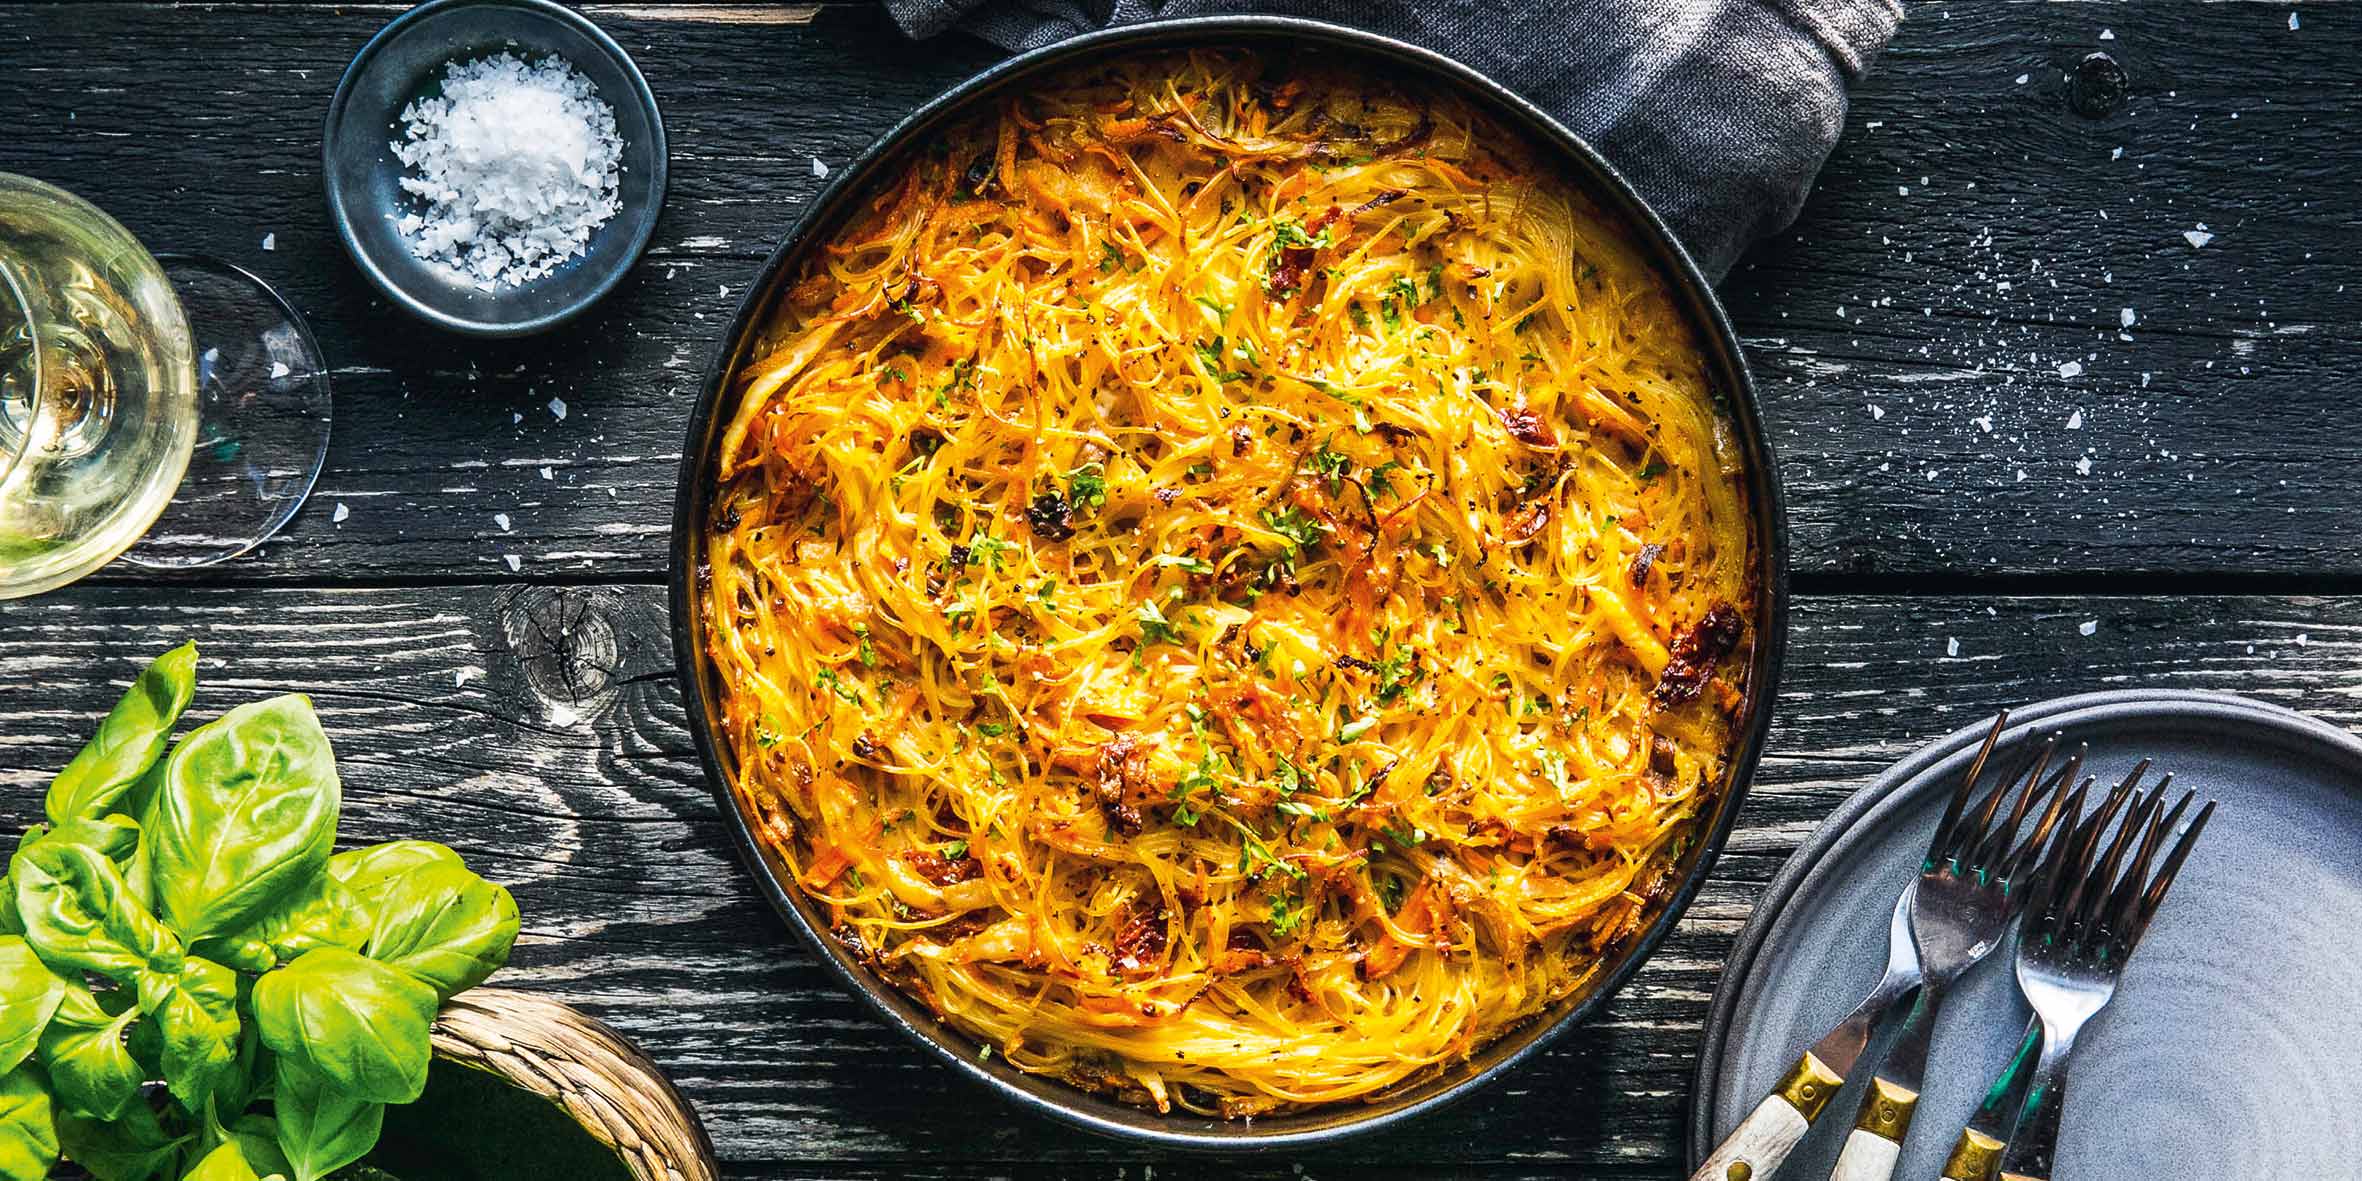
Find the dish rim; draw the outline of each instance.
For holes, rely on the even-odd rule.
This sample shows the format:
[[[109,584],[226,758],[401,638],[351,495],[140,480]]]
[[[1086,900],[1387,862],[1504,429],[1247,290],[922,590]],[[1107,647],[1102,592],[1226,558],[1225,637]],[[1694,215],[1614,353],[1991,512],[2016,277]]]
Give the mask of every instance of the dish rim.
[[[669,182],[669,146],[660,106],[633,58],[608,34],[586,16],[552,0],[429,0],[395,16],[371,36],[343,71],[322,123],[321,180],[333,227],[347,257],[377,291],[414,317],[451,331],[480,338],[503,339],[535,335],[571,321],[604,300],[636,266],[651,243],[662,213]],[[630,90],[626,102],[645,111],[650,131],[648,210],[617,260],[590,289],[554,310],[526,320],[497,322],[450,314],[429,304],[391,277],[362,249],[355,231],[346,188],[337,178],[335,159],[355,85],[378,56],[412,25],[450,9],[505,8],[572,27],[589,39],[622,73]]]
[[[764,897],[811,953],[878,1015],[937,1059],[1025,1108],[1086,1131],[1143,1144],[1208,1152],[1237,1152],[1322,1145],[1396,1126],[1462,1100],[1543,1051],[1599,1012],[1633,977],[1677,924],[1708,877],[1744,803],[1770,725],[1787,641],[1788,545],[1786,515],[1776,462],[1743,353],[1723,308],[1691,256],[1659,216],[1596,150],[1539,108],[1466,64],[1395,38],[1318,20],[1257,14],[1221,14],[1140,22],[1090,32],[1001,60],[927,101],[837,170],[749,283],[717,348],[688,423],[675,498],[669,596],[675,670],[698,759],[737,849]],[[978,101],[1096,54],[1201,47],[1211,43],[1252,49],[1287,44],[1410,68],[1428,83],[1449,87],[1538,143],[1552,165],[1624,224],[1637,245],[1662,272],[1697,335],[1719,406],[1736,428],[1746,460],[1753,544],[1760,559],[1748,688],[1722,791],[1678,863],[1673,887],[1656,916],[1589,985],[1445,1071],[1362,1104],[1331,1104],[1266,1120],[1233,1120],[1154,1112],[1057,1079],[1020,1072],[997,1058],[981,1062],[939,1016],[855,960],[831,938],[801,892],[787,886],[772,854],[758,843],[732,789],[715,734],[696,593],[711,461],[722,426],[730,380],[777,293],[815,234],[834,227],[876,176],[919,137],[966,113]]]
[[[1874,812],[1948,760],[1965,755],[1990,729],[1988,716],[1926,741],[1851,795],[1815,827],[1766,885],[1726,958],[1709,1010],[1693,1078],[1685,1138],[1685,1170],[1694,1168],[1715,1145],[1713,1095],[1732,1048],[1733,1019],[1772,932],[1824,862],[1837,855]],[[2011,709],[2003,743],[2023,741],[2023,736],[2043,731],[2137,720],[2153,721],[2178,715],[2206,723],[2256,726],[2337,748],[2362,764],[2362,740],[2322,719],[2273,702],[2215,689],[2122,689],[2070,694]]]

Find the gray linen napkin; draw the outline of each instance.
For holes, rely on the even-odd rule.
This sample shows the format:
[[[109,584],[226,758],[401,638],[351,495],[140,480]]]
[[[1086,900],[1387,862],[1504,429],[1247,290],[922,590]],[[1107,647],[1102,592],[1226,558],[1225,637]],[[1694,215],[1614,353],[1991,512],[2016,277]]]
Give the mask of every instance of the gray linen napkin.
[[[1750,243],[1791,224],[1844,123],[1848,86],[1862,77],[1901,19],[1899,0],[1577,0],[1559,4],[1496,0],[885,0],[904,32],[923,39],[957,26],[1010,50],[1030,49],[1109,24],[1222,11],[1259,11],[1318,18],[1386,34],[1440,51],[1493,77],[1546,110],[1601,151],[1665,217],[1710,277],[1720,279]]]

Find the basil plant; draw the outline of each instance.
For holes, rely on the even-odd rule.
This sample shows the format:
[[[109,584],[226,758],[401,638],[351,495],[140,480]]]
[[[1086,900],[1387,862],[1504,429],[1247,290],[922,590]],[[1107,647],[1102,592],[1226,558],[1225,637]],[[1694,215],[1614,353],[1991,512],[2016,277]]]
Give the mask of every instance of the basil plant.
[[[342,794],[329,742],[307,697],[292,694],[240,706],[168,744],[193,692],[197,650],[184,644],[149,665],[46,791],[46,819],[22,835],[0,881],[0,1179],[45,1178],[61,1156],[103,1181],[313,1181],[361,1159],[378,1141],[384,1106],[417,1100],[428,1076],[431,1022],[441,1002],[483,980],[507,961],[520,924],[510,892],[477,876],[446,846],[412,840],[335,853]]]

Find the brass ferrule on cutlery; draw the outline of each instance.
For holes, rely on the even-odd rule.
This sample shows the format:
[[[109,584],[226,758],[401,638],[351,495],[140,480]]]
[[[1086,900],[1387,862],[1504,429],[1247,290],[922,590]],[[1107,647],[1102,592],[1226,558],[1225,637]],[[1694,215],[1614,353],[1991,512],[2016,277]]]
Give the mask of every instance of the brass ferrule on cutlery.
[[[1773,1093],[1784,1099],[1800,1113],[1808,1124],[1816,1122],[1828,1103],[1844,1085],[1844,1077],[1829,1067],[1811,1051],[1807,1049]]]
[[[1916,1091],[1883,1078],[1872,1078],[1870,1094],[1866,1095],[1855,1125],[1858,1130],[1869,1132],[1899,1144],[1903,1141],[1911,1122],[1919,1095]]]
[[[1940,1175],[1946,1181],[1991,1181],[2001,1156],[2005,1142],[1972,1128],[1962,1130]]]

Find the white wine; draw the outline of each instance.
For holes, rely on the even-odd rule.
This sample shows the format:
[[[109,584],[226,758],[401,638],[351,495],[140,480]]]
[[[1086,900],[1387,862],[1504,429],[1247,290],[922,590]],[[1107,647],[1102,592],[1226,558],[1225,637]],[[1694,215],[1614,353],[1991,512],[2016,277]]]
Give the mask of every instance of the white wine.
[[[142,536],[173,496],[188,464],[200,420],[191,332],[177,297],[156,259],[120,224],[86,201],[41,182],[0,172],[0,600],[34,594],[74,580],[115,558]]]

